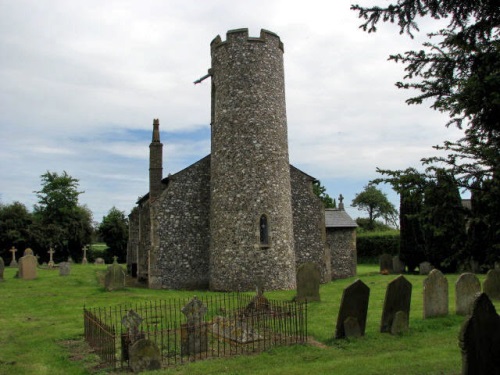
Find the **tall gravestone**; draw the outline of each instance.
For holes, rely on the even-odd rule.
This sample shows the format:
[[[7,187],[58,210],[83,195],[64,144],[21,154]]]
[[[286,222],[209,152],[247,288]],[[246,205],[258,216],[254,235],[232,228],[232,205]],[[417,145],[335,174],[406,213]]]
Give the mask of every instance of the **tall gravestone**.
[[[181,324],[181,355],[183,356],[200,354],[207,351],[208,347],[208,324],[203,320],[208,308],[197,297],[193,297],[181,310],[186,317],[186,323]]]
[[[343,293],[336,327],[335,336],[336,339],[363,336],[365,332],[370,290],[368,286],[358,279],[346,288],[344,289]]]
[[[299,302],[308,301],[320,301],[320,297],[319,290],[321,279],[321,275],[320,270],[317,264],[310,262],[305,263],[298,267],[297,274],[297,295],[295,300]]]
[[[471,316],[466,320],[462,326],[459,337],[459,344],[462,354],[462,375],[500,374],[500,318],[496,311],[494,306],[488,297],[486,293],[480,293],[474,301]]]
[[[467,315],[471,314],[472,310],[473,304],[477,296],[477,294],[481,292],[481,287],[480,282],[476,275],[472,273],[464,273],[459,276],[455,285],[455,306],[456,314],[461,315]]]
[[[18,267],[18,263],[17,262],[15,253],[18,251],[14,246],[8,251],[12,253],[12,258],[10,263],[10,267]]]
[[[424,319],[428,318],[448,315],[448,310],[449,306],[448,301],[448,282],[445,276],[437,269],[433,269],[423,281],[423,317]]]
[[[389,254],[382,254],[379,259],[380,273],[383,274],[392,274],[393,272],[393,260],[391,255]]]
[[[2,257],[0,257],[0,281],[4,281],[4,272],[5,266],[4,261]]]
[[[488,271],[488,272],[485,280],[483,284],[483,292],[487,294],[490,299],[495,300],[500,300],[500,269],[492,269]]]
[[[105,290],[110,291],[124,289],[125,287],[125,280],[126,276],[125,272],[121,266],[117,262],[116,256],[114,262],[114,263],[108,267],[105,277]]]
[[[388,284],[384,301],[380,331],[383,333],[387,332],[394,334],[407,330],[409,325],[409,320],[411,299],[412,285],[405,277],[401,275]]]
[[[33,255],[32,249],[25,249],[25,255],[19,259],[18,265],[19,269],[19,278],[26,280],[31,280],[37,278],[37,270],[38,262],[37,258]]]

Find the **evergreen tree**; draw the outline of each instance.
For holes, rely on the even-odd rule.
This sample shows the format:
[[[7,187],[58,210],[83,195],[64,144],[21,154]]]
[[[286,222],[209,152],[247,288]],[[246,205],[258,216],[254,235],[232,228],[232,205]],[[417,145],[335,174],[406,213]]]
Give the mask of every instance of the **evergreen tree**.
[[[324,207],[327,208],[336,208],[336,201],[327,194],[326,189],[325,187],[320,184],[322,183],[318,180],[313,183],[313,191],[315,195],[319,197],[322,202]]]
[[[25,205],[19,202],[15,202],[7,205],[0,204],[0,253],[4,259],[9,259],[11,255],[8,251],[12,246],[22,250],[30,246],[31,238],[30,229],[33,219],[32,214],[27,209]]]
[[[126,262],[126,257],[128,237],[128,218],[123,211],[119,211],[116,207],[112,207],[106,216],[103,217],[103,220],[98,229],[99,234],[107,245],[110,251],[109,257],[116,256],[118,257],[118,261],[122,262]]]

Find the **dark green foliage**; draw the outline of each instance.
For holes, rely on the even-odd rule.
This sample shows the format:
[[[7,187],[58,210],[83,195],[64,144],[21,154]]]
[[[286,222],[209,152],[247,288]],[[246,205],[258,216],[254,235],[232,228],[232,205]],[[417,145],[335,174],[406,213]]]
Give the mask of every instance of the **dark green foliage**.
[[[336,203],[335,199],[331,198],[326,192],[326,187],[322,186],[319,180],[316,180],[313,184],[313,191],[315,195],[319,197],[323,204],[325,208],[336,208]]]
[[[378,262],[379,255],[386,253],[393,255],[399,255],[400,237],[399,232],[395,230],[391,231],[365,233],[358,233],[356,242],[358,262],[362,263],[365,262]]]
[[[0,254],[4,259],[10,259],[12,254],[7,251],[13,246],[21,251],[30,245],[31,234],[29,230],[33,220],[32,214],[27,210],[26,206],[19,202],[15,202],[7,205],[0,204]]]
[[[388,222],[394,223],[398,214],[396,208],[389,201],[384,193],[372,185],[367,185],[361,193],[357,193],[351,204],[354,207],[356,207],[360,210],[366,211],[368,214],[369,223],[366,229],[371,230],[375,230],[375,221],[377,218],[381,218]]]
[[[118,256],[118,262],[125,262],[126,260],[127,245],[128,239],[128,218],[123,211],[119,211],[116,207],[112,207],[108,213],[104,218],[98,229],[99,234],[109,248],[108,257],[106,257],[106,262],[110,261],[109,257]]]
[[[359,218],[359,217],[355,220],[358,226],[357,230],[357,233],[361,233],[373,231],[381,232],[386,231],[392,231],[395,229],[394,228],[388,225],[387,225],[380,221],[376,220],[374,222],[370,222],[369,218]]]
[[[400,193],[400,259],[407,265],[409,272],[414,271],[419,264],[425,260],[425,246],[423,232],[420,223],[419,215],[422,210],[422,194],[418,191],[409,191]]]

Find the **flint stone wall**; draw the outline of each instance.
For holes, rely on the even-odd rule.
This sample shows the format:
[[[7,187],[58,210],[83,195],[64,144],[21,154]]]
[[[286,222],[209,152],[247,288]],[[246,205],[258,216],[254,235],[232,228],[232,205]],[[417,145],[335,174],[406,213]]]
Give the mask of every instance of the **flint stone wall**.
[[[151,230],[150,209],[150,205],[148,201],[139,204],[139,241],[137,261],[137,277],[139,281],[148,281],[149,272],[148,271],[149,253],[151,246]]]
[[[326,231],[327,245],[330,251],[331,257],[331,266],[332,280],[352,277],[356,275],[357,256],[356,245],[356,228],[327,228]]]
[[[135,268],[137,267],[138,259],[138,251],[140,239],[139,236],[139,211],[138,207],[134,207],[131,212],[129,216],[129,236],[127,246],[127,269],[130,271],[135,263]]]

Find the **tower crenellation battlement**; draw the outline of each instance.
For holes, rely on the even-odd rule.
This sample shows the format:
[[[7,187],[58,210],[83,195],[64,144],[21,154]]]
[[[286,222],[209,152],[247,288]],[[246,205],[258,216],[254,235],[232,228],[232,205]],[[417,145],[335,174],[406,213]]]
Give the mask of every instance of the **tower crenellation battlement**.
[[[284,51],[284,47],[278,35],[270,31],[263,29],[261,29],[259,37],[250,37],[249,35],[248,28],[237,29],[229,30],[226,34],[226,39],[224,42],[219,35],[212,40],[211,44],[211,50],[214,51],[214,49],[233,43],[240,43],[245,40],[249,42],[265,43],[277,45],[275,46],[283,51]]]

